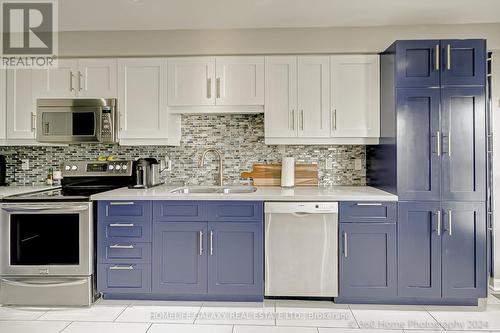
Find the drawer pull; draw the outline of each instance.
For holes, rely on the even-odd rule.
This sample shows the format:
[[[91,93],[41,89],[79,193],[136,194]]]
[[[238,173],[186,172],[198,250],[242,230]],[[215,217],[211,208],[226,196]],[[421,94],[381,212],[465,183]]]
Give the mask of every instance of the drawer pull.
[[[113,223],[108,226],[112,227],[132,227],[135,225],[132,223]]]
[[[116,249],[134,249],[134,246],[132,245],[122,245],[117,244],[113,245],[110,245],[109,248]]]
[[[111,202],[108,204],[113,205],[133,205],[136,203],[134,202]]]
[[[356,203],[356,206],[381,206],[384,204],[380,203]]]
[[[109,267],[109,270],[134,270],[134,267],[132,266],[113,266]]]

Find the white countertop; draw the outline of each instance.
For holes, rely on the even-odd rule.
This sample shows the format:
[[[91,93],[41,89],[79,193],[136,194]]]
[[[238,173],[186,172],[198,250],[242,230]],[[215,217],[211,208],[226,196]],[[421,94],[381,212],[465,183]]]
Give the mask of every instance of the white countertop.
[[[178,186],[161,185],[150,189],[135,189],[121,188],[97,194],[91,197],[92,200],[245,200],[268,201],[397,201],[398,197],[390,193],[368,186],[344,186],[322,187],[296,187],[292,189],[283,189],[279,187],[272,186],[258,187],[256,192],[243,194],[199,193],[186,194],[170,193],[170,191],[180,187]]]
[[[60,188],[60,186],[49,186],[45,185],[27,186],[22,186],[15,185],[11,186],[0,186],[0,199],[1,199],[7,196],[20,194],[24,194],[36,192],[45,190],[54,189]]]

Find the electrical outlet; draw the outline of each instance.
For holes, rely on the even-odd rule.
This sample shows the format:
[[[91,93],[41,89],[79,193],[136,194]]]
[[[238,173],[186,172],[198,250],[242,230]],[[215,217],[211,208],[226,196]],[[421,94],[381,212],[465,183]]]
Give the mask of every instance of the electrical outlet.
[[[333,168],[333,158],[326,158],[325,161],[325,169],[330,170],[334,169]]]
[[[27,159],[22,159],[21,162],[21,169],[24,170],[28,170],[30,169],[29,160]]]
[[[354,162],[354,166],[355,170],[361,170],[362,168],[362,163],[361,159],[355,159]]]

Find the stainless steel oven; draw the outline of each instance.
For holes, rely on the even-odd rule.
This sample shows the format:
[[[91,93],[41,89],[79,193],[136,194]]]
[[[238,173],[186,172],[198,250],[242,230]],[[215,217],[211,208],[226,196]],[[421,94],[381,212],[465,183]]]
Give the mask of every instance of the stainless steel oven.
[[[92,299],[94,262],[93,251],[93,207],[91,202],[46,202],[32,203],[1,203],[0,208],[0,303],[5,304],[57,305],[91,305]]]
[[[117,121],[116,112],[116,99],[37,99],[37,122],[36,138],[38,142],[55,143],[112,143],[116,142]]]

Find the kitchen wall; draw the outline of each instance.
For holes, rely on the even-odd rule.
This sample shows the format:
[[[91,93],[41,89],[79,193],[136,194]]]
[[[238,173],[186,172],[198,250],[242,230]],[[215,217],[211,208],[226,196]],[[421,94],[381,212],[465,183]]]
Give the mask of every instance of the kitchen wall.
[[[42,183],[50,167],[57,170],[61,161],[73,159],[80,160],[94,159],[100,155],[116,155],[120,158],[127,159],[149,156],[160,158],[167,156],[172,162],[172,171],[165,171],[163,175],[168,183],[205,184],[213,184],[216,180],[218,163],[212,155],[207,155],[206,165],[198,168],[197,164],[204,149],[214,147],[222,151],[224,159],[224,173],[227,184],[240,184],[249,182],[239,178],[240,171],[249,170],[254,163],[280,163],[282,156],[294,156],[298,162],[309,163],[317,163],[319,167],[319,180],[322,185],[366,185],[365,168],[365,146],[268,146],[264,144],[264,115],[186,115],[182,117],[182,132],[181,145],[177,147],[151,146],[135,147],[126,147],[115,145],[72,145],[65,147],[0,147],[0,154],[6,154],[8,181],[23,184]],[[21,170],[21,159],[30,159],[30,170]],[[325,166],[325,158],[333,158],[333,169],[327,170]],[[361,160],[362,169],[354,170],[355,159]]]

